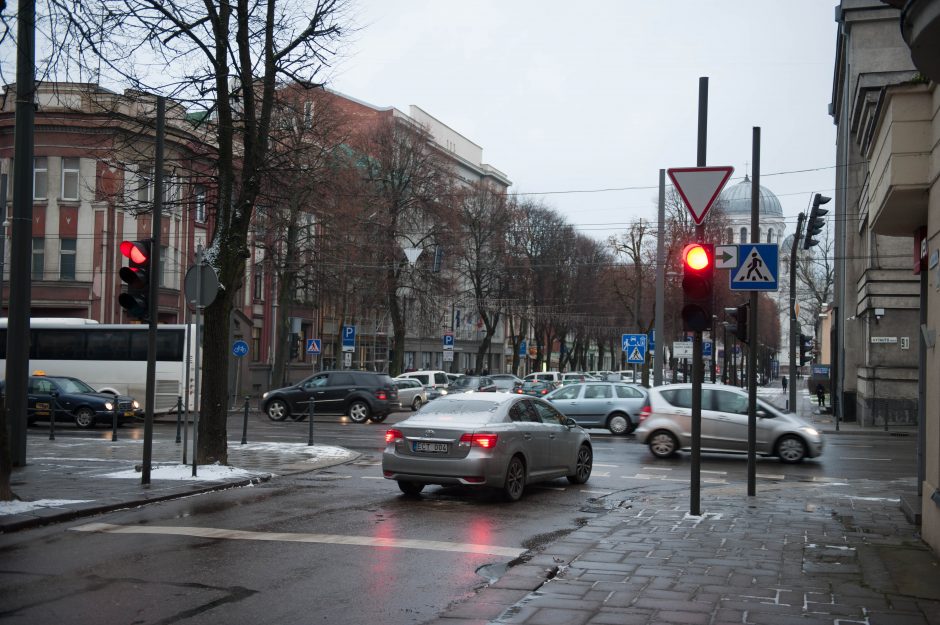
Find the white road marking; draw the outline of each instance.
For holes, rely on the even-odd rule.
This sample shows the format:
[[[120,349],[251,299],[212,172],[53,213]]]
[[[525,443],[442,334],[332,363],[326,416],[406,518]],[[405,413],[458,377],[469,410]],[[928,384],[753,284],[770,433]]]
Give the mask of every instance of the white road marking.
[[[384,480],[385,478],[381,476],[361,476],[362,480],[363,479]]]
[[[840,457],[840,460],[850,460],[873,461],[887,461],[889,462],[893,459],[887,458],[878,458],[856,457]]]
[[[777,480],[785,480],[785,475],[763,474],[758,473],[754,475],[758,478]]]
[[[186,536],[211,539],[296,542],[305,543],[316,543],[417,549],[501,556],[514,558],[519,556],[526,550],[491,545],[408,539],[401,539],[365,536],[348,536],[328,534],[302,533],[259,532],[213,528],[158,526],[125,526],[103,523],[92,523],[70,528],[71,531],[119,534],[152,534]]]
[[[604,491],[594,490],[584,489],[580,489],[580,493],[581,492],[592,494],[609,495],[613,493],[615,491]]]
[[[593,467],[605,467],[616,468],[620,466],[621,465],[613,464],[608,464],[594,463]]]

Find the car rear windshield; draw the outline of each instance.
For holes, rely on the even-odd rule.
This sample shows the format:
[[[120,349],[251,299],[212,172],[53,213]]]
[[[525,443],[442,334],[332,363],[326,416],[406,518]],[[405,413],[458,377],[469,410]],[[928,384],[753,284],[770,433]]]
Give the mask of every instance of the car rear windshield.
[[[421,412],[423,415],[432,414],[440,414],[442,413],[453,414],[492,412],[496,410],[500,403],[484,400],[451,400],[444,398],[439,398],[425,405]]]

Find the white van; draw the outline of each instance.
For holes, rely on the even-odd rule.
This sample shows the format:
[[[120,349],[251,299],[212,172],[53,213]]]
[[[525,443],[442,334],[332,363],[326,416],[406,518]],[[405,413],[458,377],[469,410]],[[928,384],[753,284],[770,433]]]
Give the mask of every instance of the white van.
[[[525,376],[524,381],[535,381],[548,382],[553,384],[556,386],[560,386],[562,381],[562,373],[555,371],[549,371],[547,372],[539,372],[531,373]]]
[[[447,394],[447,390],[449,385],[449,379],[446,372],[438,370],[423,370],[404,373],[397,377],[402,378],[415,379],[428,389],[428,400],[432,399],[442,395]]]

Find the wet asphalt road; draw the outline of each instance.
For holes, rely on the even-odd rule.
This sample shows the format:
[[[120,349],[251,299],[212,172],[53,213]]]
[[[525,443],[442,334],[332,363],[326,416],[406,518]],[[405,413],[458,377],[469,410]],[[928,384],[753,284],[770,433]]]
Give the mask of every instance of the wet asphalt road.
[[[585,486],[571,486],[565,479],[528,488],[522,502],[510,505],[487,493],[430,487],[420,500],[403,499],[394,483],[381,478],[380,455],[385,427],[408,415],[401,413],[382,424],[354,425],[333,417],[318,417],[313,426],[316,443],[345,446],[363,454],[356,462],[313,473],[279,478],[263,485],[209,494],[0,537],[0,605],[12,605],[14,587],[16,611],[0,608],[0,618],[9,623],[69,622],[74,623],[378,623],[393,625],[424,622],[471,595],[510,562],[530,554],[611,507],[627,505],[635,492],[688,491],[689,459],[686,453],[666,462],[656,460],[634,439],[595,433],[595,473]],[[758,492],[762,484],[902,477],[914,474],[914,438],[829,435],[825,457],[791,467],[767,458],[758,461]],[[705,454],[703,461],[703,506],[707,509],[709,487],[739,484],[745,495],[746,458]],[[257,413],[249,415],[249,440],[307,440],[308,423],[274,423]],[[76,531],[93,523],[109,523],[135,533],[109,534]],[[230,440],[240,437],[242,422],[239,414],[229,421]],[[159,422],[155,436],[175,436],[175,425]],[[58,436],[85,436],[63,427]],[[123,433],[140,436],[135,427]]]

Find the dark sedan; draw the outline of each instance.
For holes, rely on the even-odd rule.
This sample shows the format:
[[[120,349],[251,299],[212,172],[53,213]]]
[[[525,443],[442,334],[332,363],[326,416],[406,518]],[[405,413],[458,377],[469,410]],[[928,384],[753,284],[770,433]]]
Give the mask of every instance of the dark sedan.
[[[83,381],[75,377],[35,374],[29,377],[27,404],[27,423],[31,425],[38,421],[47,421],[55,410],[55,421],[73,421],[77,427],[85,429],[92,428],[99,422],[111,424],[116,416],[119,424],[134,419],[143,417],[143,411],[137,401],[131,397],[99,392]]]
[[[451,382],[448,389],[448,394],[455,394],[471,392],[495,392],[498,390],[494,381],[489,376],[482,376],[464,375]]]
[[[556,388],[553,383],[545,381],[540,381],[526,380],[521,386],[517,386],[513,392],[517,394],[523,394],[538,397],[544,397],[550,393]]]
[[[511,394],[470,392],[442,398],[428,404],[413,416],[396,424],[385,433],[386,447],[381,461],[385,479],[395,480],[404,495],[416,496],[428,485],[458,485],[497,488],[511,501],[519,500],[527,484],[564,477],[574,484],[583,484],[590,478],[593,462],[593,451],[590,436],[580,427],[543,400]]]
[[[313,400],[315,413],[346,414],[354,423],[363,423],[370,419],[376,422],[382,421],[394,410],[399,408],[398,391],[392,379],[386,374],[361,371],[325,371],[307,378],[294,385],[265,392],[262,397],[262,409],[272,421],[282,421],[286,418],[302,421],[309,413],[309,405]]]

